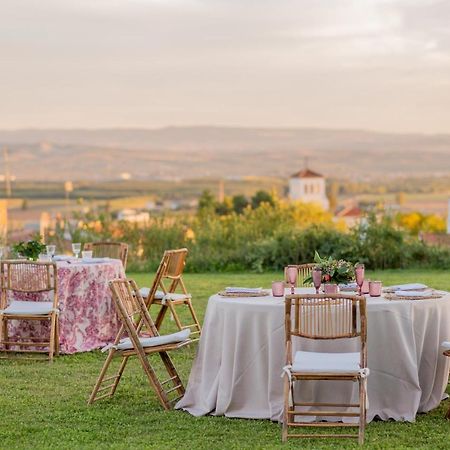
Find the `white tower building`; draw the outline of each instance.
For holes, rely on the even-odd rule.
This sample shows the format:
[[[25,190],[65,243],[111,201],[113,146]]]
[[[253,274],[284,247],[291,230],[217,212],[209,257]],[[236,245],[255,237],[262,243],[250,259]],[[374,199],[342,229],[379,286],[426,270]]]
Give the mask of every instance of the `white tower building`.
[[[289,180],[289,196],[291,200],[296,200],[308,203],[316,203],[322,206],[325,210],[329,210],[329,201],[326,195],[326,187],[325,178],[320,174],[306,168],[297,173],[292,175]]]

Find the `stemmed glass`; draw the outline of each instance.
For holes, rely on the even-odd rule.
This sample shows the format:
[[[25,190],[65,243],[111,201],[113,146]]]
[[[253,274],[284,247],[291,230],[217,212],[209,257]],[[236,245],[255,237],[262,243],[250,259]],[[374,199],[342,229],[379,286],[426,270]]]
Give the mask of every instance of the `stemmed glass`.
[[[318,268],[314,268],[312,272],[312,278],[313,284],[316,290],[316,294],[319,294],[319,290],[322,282],[322,270]]]
[[[358,286],[359,290],[359,295],[363,294],[362,293],[362,286],[364,282],[365,271],[365,267],[364,264],[357,264],[355,268],[355,272],[356,282]]]
[[[76,258],[79,258],[79,255],[81,251],[81,243],[73,243],[72,246],[72,250]]]
[[[55,255],[56,247],[55,245],[46,245],[46,250],[47,254],[51,259]]]
[[[3,257],[5,252],[5,248],[4,247],[0,247],[0,261]]]
[[[297,282],[298,274],[298,270],[297,266],[288,266],[286,271],[287,279],[289,283],[291,286],[291,294],[295,294],[295,287]]]

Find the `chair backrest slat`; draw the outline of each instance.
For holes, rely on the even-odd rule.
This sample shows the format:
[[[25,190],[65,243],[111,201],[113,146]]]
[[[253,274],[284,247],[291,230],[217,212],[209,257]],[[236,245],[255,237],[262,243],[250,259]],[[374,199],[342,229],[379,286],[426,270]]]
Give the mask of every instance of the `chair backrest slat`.
[[[302,287],[311,287],[313,283],[304,283],[305,279],[311,276],[311,273],[313,269],[316,265],[315,263],[306,263],[308,264],[292,265],[288,266],[291,267],[296,267],[298,272],[297,285],[297,286]],[[284,278],[286,283],[288,283],[287,272],[287,267],[285,267],[284,272]]]
[[[327,340],[353,338],[359,337],[361,341],[362,364],[366,364],[366,342],[367,336],[366,301],[365,297],[357,296],[333,294],[320,295],[310,294],[294,294],[286,296],[285,313],[285,327],[287,348],[292,348],[291,340],[293,336],[309,339],[320,340]]]
[[[8,292],[27,293],[35,294],[42,293],[53,293],[53,302],[55,307],[57,307],[57,268],[55,263],[49,262],[32,261],[24,260],[5,260],[0,262],[1,282],[1,304],[2,308],[7,307],[7,300]]]
[[[151,336],[158,336],[159,334],[145,304],[138,287],[134,280],[124,279],[116,279],[109,282],[110,287],[116,309],[123,326],[130,338],[137,336],[143,324]]]
[[[126,243],[114,242],[90,242],[84,244],[84,250],[91,250],[93,253],[93,257],[107,257],[121,260],[124,268],[126,271],[126,267],[128,255],[128,246]]]

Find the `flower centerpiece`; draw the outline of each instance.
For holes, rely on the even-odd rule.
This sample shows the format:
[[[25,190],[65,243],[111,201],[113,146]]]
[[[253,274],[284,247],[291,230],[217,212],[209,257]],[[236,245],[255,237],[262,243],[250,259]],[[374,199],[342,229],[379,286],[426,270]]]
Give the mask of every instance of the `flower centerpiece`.
[[[333,284],[337,286],[340,284],[347,284],[355,279],[355,272],[354,265],[350,262],[343,260],[338,260],[334,259],[330,256],[327,258],[322,258],[316,250],[314,258],[316,265],[313,270],[320,270],[322,273],[322,283],[327,284]],[[303,281],[306,283],[312,283],[312,275]],[[333,290],[337,293],[337,288]]]
[[[46,247],[38,238],[34,240],[30,240],[26,242],[22,241],[13,245],[12,249],[17,256],[20,257],[35,261],[38,260],[40,254],[45,251]]]

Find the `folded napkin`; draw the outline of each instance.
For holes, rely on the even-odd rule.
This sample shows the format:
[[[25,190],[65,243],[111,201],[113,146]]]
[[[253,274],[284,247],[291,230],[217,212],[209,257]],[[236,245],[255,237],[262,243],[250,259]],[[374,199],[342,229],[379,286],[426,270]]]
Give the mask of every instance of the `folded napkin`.
[[[263,291],[262,288],[255,288],[235,287],[226,287],[225,292],[228,293],[244,293],[255,294],[260,293]]]
[[[111,258],[103,257],[99,257],[95,258],[94,257],[90,258],[83,258],[80,260],[84,263],[96,263],[108,261]]]
[[[351,282],[353,283],[347,283],[339,284],[339,287],[343,289],[357,289],[357,287],[358,287],[356,282]]]
[[[403,284],[391,286],[390,285],[387,289],[395,291],[415,291],[423,289],[426,289],[428,286],[424,284],[418,283],[411,283],[407,284]]]
[[[416,291],[410,290],[406,291],[402,290],[398,290],[394,292],[396,296],[407,297],[412,297],[410,298],[419,297],[424,297],[431,296],[434,294],[430,291]]]

